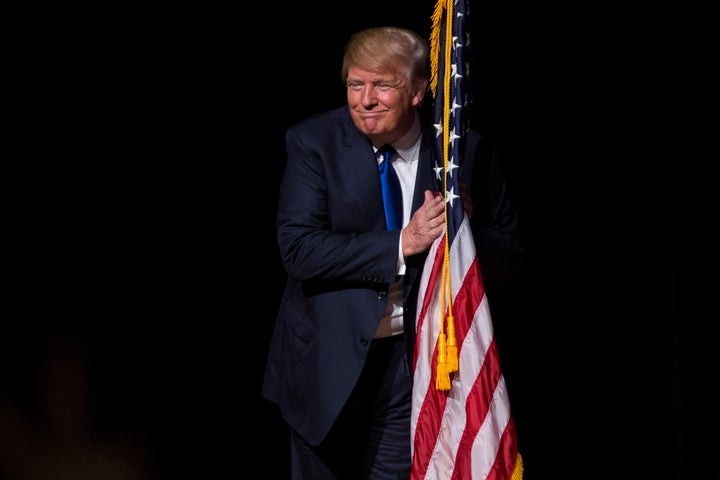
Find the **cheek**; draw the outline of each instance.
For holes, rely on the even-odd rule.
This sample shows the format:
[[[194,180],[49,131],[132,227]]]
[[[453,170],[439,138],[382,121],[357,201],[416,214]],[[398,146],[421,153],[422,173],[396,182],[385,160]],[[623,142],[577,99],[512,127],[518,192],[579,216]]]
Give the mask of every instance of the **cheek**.
[[[378,102],[389,107],[396,107],[399,105],[403,105],[408,101],[406,96],[399,95],[397,91],[388,91],[378,95]]]
[[[351,90],[352,89],[347,89],[346,94],[347,101],[348,105],[356,105],[360,102],[361,98],[361,96],[359,92]]]

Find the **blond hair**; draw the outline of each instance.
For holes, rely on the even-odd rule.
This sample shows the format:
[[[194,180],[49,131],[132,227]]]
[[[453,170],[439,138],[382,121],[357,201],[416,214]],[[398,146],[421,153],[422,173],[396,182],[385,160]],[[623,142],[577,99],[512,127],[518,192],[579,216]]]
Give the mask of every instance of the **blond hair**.
[[[357,32],[351,36],[345,47],[341,72],[343,83],[347,80],[349,67],[353,66],[366,70],[397,68],[404,72],[412,83],[429,80],[429,43],[416,32],[404,28],[394,27],[372,27]]]

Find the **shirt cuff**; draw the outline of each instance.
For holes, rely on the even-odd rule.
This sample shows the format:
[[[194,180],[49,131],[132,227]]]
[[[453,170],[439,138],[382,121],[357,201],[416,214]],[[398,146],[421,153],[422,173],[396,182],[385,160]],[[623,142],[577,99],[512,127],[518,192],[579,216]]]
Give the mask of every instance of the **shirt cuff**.
[[[404,275],[406,270],[406,265],[403,253],[402,237],[403,238],[402,234],[403,228],[399,237],[398,244],[397,270],[397,275]]]

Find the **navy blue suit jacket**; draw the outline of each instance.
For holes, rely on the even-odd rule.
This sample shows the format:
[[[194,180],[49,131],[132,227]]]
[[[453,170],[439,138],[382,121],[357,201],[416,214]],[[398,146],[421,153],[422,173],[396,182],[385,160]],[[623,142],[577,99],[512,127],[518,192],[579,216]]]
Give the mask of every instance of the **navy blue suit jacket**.
[[[346,105],[305,120],[289,129],[286,135],[287,163],[280,190],[277,219],[277,237],[282,261],[288,276],[269,350],[262,390],[263,397],[277,404],[285,421],[310,444],[319,444],[328,432],[360,376],[371,341],[386,305],[388,283],[395,281],[400,231],[386,231],[376,157],[370,142],[354,125]],[[415,339],[414,326],[418,285],[425,258],[423,253],[406,259],[404,302],[405,307],[405,335],[410,358]],[[434,190],[433,167],[436,154],[433,130],[423,130],[412,209],[413,213],[423,204],[425,189]],[[500,246],[516,226],[501,219],[513,210],[503,206],[505,193],[503,184],[498,192],[486,192],[478,198],[480,203],[489,201],[491,209],[479,204],[484,221],[495,222],[499,233],[486,236],[485,226],[478,233],[485,239],[498,238]],[[476,167],[471,170],[487,176],[488,170]]]

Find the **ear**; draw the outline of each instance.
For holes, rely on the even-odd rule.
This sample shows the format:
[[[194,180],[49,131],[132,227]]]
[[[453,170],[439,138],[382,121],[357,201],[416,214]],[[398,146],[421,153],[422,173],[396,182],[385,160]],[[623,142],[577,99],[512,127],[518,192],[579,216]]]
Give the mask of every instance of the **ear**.
[[[428,82],[424,81],[425,82],[418,82],[415,87],[415,90],[413,94],[413,104],[416,108],[423,104],[422,103],[428,91]]]

